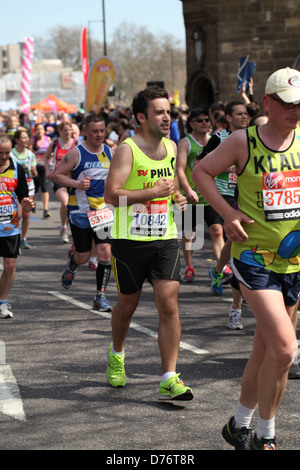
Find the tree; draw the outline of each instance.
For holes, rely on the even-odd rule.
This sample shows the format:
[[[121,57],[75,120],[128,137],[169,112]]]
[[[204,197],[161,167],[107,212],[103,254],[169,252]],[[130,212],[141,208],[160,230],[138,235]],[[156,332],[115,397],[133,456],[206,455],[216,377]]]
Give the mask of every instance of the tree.
[[[149,32],[146,27],[134,25],[124,22],[115,30],[112,43],[107,45],[108,55],[115,63],[117,70],[117,74],[114,84],[116,92],[115,99],[126,105],[130,105],[136,92],[145,87],[148,81],[163,81],[168,92],[171,96],[177,88],[180,92],[180,100],[184,102],[186,77],[185,56],[185,50],[177,43],[176,38],[170,35],[162,34],[158,37]],[[48,31],[48,38],[37,38],[35,42],[35,58],[54,58],[61,59],[64,66],[71,67],[75,70],[81,70],[80,41],[81,27],[67,27],[60,25]],[[93,60],[103,55],[103,47],[101,43],[91,38],[90,51]]]

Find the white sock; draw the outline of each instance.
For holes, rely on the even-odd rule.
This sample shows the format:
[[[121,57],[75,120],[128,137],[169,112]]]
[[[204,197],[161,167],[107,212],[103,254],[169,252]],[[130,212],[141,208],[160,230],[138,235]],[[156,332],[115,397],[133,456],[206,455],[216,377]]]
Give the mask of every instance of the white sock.
[[[238,403],[234,417],[234,426],[237,428],[241,428],[250,425],[252,417],[255,411],[255,409],[250,409],[246,407],[239,402]]]
[[[275,436],[275,417],[269,420],[265,420],[260,417],[259,416],[257,426],[257,430],[256,435],[257,433],[257,438],[260,439],[263,437],[268,438],[274,438]]]
[[[112,346],[112,353],[115,354],[122,356],[124,355],[124,349],[120,352],[116,352]]]
[[[163,374],[162,379],[162,383],[163,383],[175,374],[177,373],[175,372],[174,372],[170,371],[172,372],[167,372]]]

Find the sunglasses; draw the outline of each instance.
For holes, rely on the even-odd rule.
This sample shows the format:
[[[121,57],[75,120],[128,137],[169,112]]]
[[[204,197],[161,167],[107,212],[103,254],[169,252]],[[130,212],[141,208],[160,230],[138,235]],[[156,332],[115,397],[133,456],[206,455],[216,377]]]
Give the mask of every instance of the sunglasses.
[[[287,103],[285,102],[273,95],[269,95],[271,99],[280,103],[284,108],[289,110],[294,109],[297,107],[300,107],[300,103],[296,104],[292,103]]]
[[[202,123],[204,120],[207,124],[209,122],[209,118],[199,118],[192,121],[193,122]]]

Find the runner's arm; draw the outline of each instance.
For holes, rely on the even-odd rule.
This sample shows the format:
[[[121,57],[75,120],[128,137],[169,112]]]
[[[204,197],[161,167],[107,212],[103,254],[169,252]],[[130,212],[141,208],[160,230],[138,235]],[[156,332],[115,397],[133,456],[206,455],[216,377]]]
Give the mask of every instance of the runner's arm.
[[[76,180],[71,177],[71,173],[72,169],[76,167],[78,162],[79,154],[78,156],[78,151],[75,146],[74,148],[67,152],[63,159],[59,164],[52,178],[54,182],[62,186],[67,187],[72,187],[83,190],[87,190],[90,185],[90,178],[86,177],[80,180]]]

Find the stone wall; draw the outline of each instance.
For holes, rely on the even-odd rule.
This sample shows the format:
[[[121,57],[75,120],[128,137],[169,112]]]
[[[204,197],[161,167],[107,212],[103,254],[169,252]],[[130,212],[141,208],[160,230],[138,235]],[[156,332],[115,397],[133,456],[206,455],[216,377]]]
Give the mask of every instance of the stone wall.
[[[300,69],[300,0],[205,0],[181,0],[183,5],[183,12],[186,29],[187,63],[187,84],[186,95],[187,103],[191,106],[200,105],[199,100],[206,101],[206,105],[219,99],[227,100],[239,97],[236,92],[238,61],[240,57],[249,55],[249,60],[256,63],[254,78],[254,92],[256,101],[260,103],[264,92],[264,86],[267,78],[274,71],[285,66]],[[199,60],[199,40],[202,47],[202,56]]]

